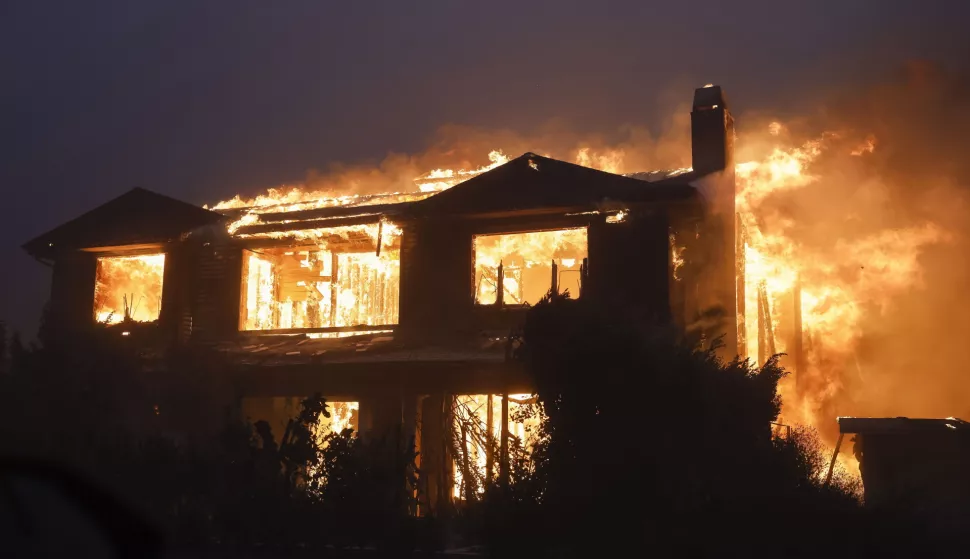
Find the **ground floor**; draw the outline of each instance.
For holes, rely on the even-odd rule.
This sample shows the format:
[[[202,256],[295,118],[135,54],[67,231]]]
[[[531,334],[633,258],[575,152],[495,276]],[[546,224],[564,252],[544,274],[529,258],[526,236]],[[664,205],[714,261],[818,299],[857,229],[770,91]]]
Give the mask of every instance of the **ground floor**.
[[[532,394],[534,388],[521,367],[503,360],[389,360],[381,362],[358,360],[342,363],[289,365],[272,367],[250,367],[236,372],[237,390],[236,412],[239,418],[252,422],[267,421],[277,439],[286,429],[287,423],[299,413],[302,400],[317,393],[326,398],[330,418],[321,416],[318,425],[320,436],[349,429],[364,437],[385,437],[390,434],[401,435],[418,453],[416,464],[420,474],[416,492],[420,515],[480,495],[488,483],[497,482],[507,475],[509,462],[528,453],[537,438],[540,420],[539,408]]]

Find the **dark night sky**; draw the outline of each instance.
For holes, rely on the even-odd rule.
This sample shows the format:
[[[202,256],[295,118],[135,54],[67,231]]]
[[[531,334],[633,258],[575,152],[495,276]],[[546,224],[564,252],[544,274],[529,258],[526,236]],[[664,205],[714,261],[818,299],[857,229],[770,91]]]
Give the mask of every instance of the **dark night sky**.
[[[970,49],[966,34],[967,9],[960,0],[819,0],[808,2],[699,0],[661,3],[633,0],[610,2],[475,2],[462,1],[378,2],[268,1],[7,0],[0,5],[0,176],[5,202],[0,228],[2,273],[0,316],[31,336],[48,289],[48,270],[21,252],[21,243],[137,185],[192,202],[204,203],[302,178],[308,168],[324,168],[333,161],[378,161],[389,152],[421,152],[439,126],[449,123],[528,130],[557,117],[581,131],[611,130],[624,123],[656,124],[664,115],[673,87],[688,101],[692,87],[715,81],[725,86],[736,113],[754,109],[798,110],[823,91],[869,80],[908,58],[923,57],[958,65]]]

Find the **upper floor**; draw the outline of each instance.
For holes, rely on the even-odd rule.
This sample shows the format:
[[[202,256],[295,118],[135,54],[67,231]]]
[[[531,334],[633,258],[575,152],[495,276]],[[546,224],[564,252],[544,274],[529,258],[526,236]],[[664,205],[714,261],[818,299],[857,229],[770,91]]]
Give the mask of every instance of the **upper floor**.
[[[704,88],[695,93],[693,159],[700,170],[620,176],[528,153],[444,191],[421,199],[345,205],[325,203],[283,208],[259,207],[215,212],[137,188],[25,244],[28,253],[53,268],[48,325],[63,334],[102,327],[123,336],[144,330],[168,344],[212,343],[266,336],[340,337],[379,332],[407,342],[445,341],[506,332],[522,322],[524,311],[551,290],[602,302],[649,320],[688,326],[693,316],[723,293],[734,294],[733,209],[726,220],[716,206],[727,190],[733,203],[734,177],[730,167],[733,125],[719,88]]]

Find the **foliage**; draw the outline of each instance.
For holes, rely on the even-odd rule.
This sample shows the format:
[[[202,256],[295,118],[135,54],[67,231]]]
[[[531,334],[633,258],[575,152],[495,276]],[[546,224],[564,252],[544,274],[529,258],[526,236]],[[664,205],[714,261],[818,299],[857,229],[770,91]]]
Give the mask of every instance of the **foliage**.
[[[798,432],[789,442],[776,440],[769,429],[781,409],[776,385],[785,374],[774,358],[758,369],[745,361],[721,362],[713,348],[702,348],[679,339],[663,328],[632,328],[636,321],[580,300],[549,296],[530,311],[523,333],[523,345],[518,354],[534,374],[545,417],[542,438],[529,465],[511,485],[489,496],[489,544],[498,555],[526,552],[562,556],[618,553],[645,548],[664,555],[704,555],[723,552],[762,553],[785,543],[785,525],[791,521],[802,522],[823,534],[823,522],[859,514],[858,501],[850,486],[821,486],[819,447],[809,433]],[[826,548],[824,536],[791,552]]]
[[[416,456],[413,441],[406,441],[400,431],[388,433],[381,437],[365,438],[355,437],[346,430],[341,433],[332,433],[326,437],[319,464],[322,479],[318,499],[333,535],[333,543],[341,545],[357,545],[372,544],[399,551],[417,545],[419,539],[416,531],[421,521],[412,517],[417,503],[414,492],[417,483]]]
[[[239,547],[353,545],[393,549],[429,546],[427,521],[419,522],[408,515],[414,504],[415,454],[413,442],[398,433],[362,438],[349,430],[338,433],[318,433],[320,416],[329,417],[326,401],[317,395],[303,401],[300,410],[281,433],[273,433],[268,422],[241,423],[222,413],[224,387],[214,384],[221,366],[217,357],[200,355],[174,356],[164,374],[138,367],[138,356],[93,342],[80,360],[68,361],[60,352],[36,346],[17,348],[10,373],[0,377],[0,424],[7,426],[0,441],[0,453],[48,457],[69,465],[120,496],[162,528],[178,544],[214,544]]]

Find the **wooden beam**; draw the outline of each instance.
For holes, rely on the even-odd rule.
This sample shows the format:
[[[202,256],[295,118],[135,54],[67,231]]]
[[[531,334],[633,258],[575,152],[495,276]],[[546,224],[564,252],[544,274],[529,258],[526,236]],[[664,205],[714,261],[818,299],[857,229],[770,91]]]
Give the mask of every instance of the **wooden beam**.
[[[494,424],[493,395],[488,393],[487,400],[487,423],[486,427],[487,431],[486,438],[486,479],[491,481],[494,469]]]
[[[116,255],[123,256],[147,254],[154,254],[164,252],[165,247],[165,243],[145,243],[139,244],[112,246],[91,247],[80,249],[84,252],[101,253],[116,253]]]
[[[558,266],[554,259],[553,259],[551,263],[551,289],[552,293],[557,294],[559,293],[559,273]]]
[[[327,229],[350,226],[376,224],[380,222],[382,214],[365,214],[358,216],[328,219],[298,220],[290,218],[285,222],[274,222],[253,224],[239,227],[235,232],[235,236],[266,233],[321,229]]]
[[[329,323],[334,327],[336,326],[337,311],[338,305],[337,306],[339,292],[338,257],[339,256],[337,252],[332,252],[331,271],[331,294]]]
[[[580,288],[579,295],[581,298],[588,288],[589,266],[588,261],[588,257],[584,257],[581,264],[580,271]]]
[[[795,378],[796,390],[804,381],[799,379],[806,373],[806,367],[804,358],[803,347],[801,288],[800,278],[796,278],[795,284],[793,290],[793,314],[794,318],[793,323],[793,337],[794,341],[792,351],[794,359]]]
[[[746,229],[740,214],[736,213],[736,240],[735,251],[736,277],[735,281],[736,293],[738,355],[746,356],[747,350],[746,301],[745,293],[746,283],[746,256],[745,249],[747,242],[747,236]]]
[[[830,481],[833,474],[834,468],[841,444],[844,437],[844,433],[840,433],[839,437],[836,444],[825,481],[824,485],[828,485]]]
[[[508,392],[502,394],[501,419],[500,456],[500,484],[507,486],[509,481],[509,438],[508,417],[509,413],[508,402]]]
[[[768,360],[767,335],[767,325],[765,319],[767,302],[765,301],[764,294],[759,284],[757,290],[758,346],[757,367],[761,366]]]
[[[291,220],[332,219],[336,218],[368,216],[376,214],[398,214],[413,202],[399,202],[393,203],[366,205],[344,206],[335,206],[293,211],[268,212],[259,214],[260,220],[265,223],[276,221]]]
[[[340,252],[372,252],[374,248],[373,239],[366,235],[360,234],[349,240],[343,236],[332,235],[318,239],[300,239],[292,237],[273,238],[269,237],[251,237],[239,240],[239,247],[261,253],[265,251],[280,251],[321,250],[321,245],[326,244],[328,250],[336,250]],[[400,247],[400,238],[395,238],[390,248],[395,249]]]
[[[380,257],[381,253],[383,233],[383,225],[384,221],[382,219],[378,225],[378,232],[376,242],[376,256]]]

